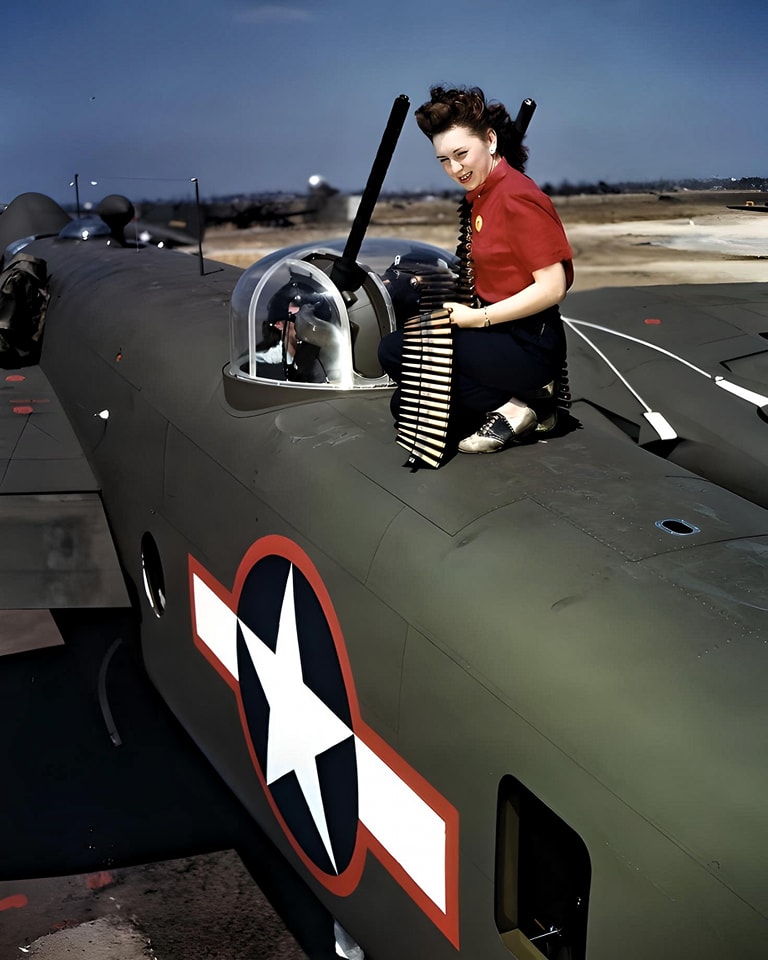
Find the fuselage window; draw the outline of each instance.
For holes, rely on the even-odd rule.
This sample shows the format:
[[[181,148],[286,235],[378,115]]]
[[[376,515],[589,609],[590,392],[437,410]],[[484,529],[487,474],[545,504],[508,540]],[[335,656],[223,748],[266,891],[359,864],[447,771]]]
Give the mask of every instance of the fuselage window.
[[[586,846],[578,834],[514,777],[507,776],[500,782],[498,800],[495,896],[496,924],[503,941],[512,954],[527,960],[585,960],[588,902],[591,874],[590,860]]]
[[[145,532],[141,540],[141,560],[143,581],[146,595],[155,616],[161,617],[165,611],[166,603],[165,585],[163,567],[156,541],[149,532]]]

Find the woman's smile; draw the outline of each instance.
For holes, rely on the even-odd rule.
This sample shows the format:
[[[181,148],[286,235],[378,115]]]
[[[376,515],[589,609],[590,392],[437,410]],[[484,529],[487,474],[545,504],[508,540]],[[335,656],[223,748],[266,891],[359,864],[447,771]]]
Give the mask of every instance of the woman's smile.
[[[491,134],[488,139],[482,139],[465,127],[454,127],[434,136],[433,141],[436,156],[448,175],[466,191],[479,187],[487,178],[494,166],[494,157],[490,150],[495,141],[495,135]]]

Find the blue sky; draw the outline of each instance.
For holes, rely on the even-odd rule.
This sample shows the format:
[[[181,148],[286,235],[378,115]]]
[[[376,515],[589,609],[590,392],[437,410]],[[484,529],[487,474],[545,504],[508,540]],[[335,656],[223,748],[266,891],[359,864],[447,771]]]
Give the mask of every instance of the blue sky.
[[[539,102],[527,141],[531,151],[528,172],[539,182],[768,175],[768,129],[763,102],[768,85],[768,5],[764,2],[694,0],[439,0],[293,0],[264,3],[251,0],[40,0],[10,5],[2,12],[0,201],[30,189],[68,200],[72,175],[79,172],[82,195],[122,192],[134,197],[185,195],[191,177],[199,177],[202,195],[265,190],[303,191],[310,174],[320,174],[342,189],[362,188],[394,98],[404,92],[419,106],[433,83],[478,85],[515,111],[526,95]],[[401,137],[384,189],[435,189],[447,182],[411,116]]]

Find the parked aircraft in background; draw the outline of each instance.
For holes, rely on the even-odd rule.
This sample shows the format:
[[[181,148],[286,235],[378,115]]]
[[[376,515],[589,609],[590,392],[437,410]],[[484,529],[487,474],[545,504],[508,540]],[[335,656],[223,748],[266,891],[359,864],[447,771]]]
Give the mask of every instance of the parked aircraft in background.
[[[160,243],[165,246],[193,245],[202,240],[206,227],[230,224],[239,229],[246,229],[255,225],[290,226],[323,218],[333,219],[334,205],[338,206],[339,191],[319,176],[313,176],[308,179],[307,192],[304,196],[282,193],[253,194],[209,199],[200,203],[199,208],[194,202],[143,202],[138,205],[136,225],[131,224],[129,235],[145,242]],[[347,219],[345,214],[337,219]]]
[[[348,203],[341,204],[341,194],[322,177],[313,175],[308,181],[306,196],[278,193],[243,195],[209,199],[198,204],[193,201],[142,201],[132,205],[133,214],[124,227],[123,238],[131,244],[150,244],[168,248],[197,245],[203,240],[207,227],[230,224],[239,229],[246,229],[257,224],[273,226],[292,226],[299,222],[307,222],[320,219],[348,221]],[[81,220],[83,228],[101,229],[105,236],[110,234],[98,222],[99,210],[91,205],[86,209],[64,211],[76,224]],[[0,204],[0,214],[7,208],[8,204]]]
[[[763,201],[763,203],[758,203],[754,201],[748,200],[744,203],[739,205],[728,205],[728,209],[740,210],[752,213],[759,212],[768,212],[768,201]]]

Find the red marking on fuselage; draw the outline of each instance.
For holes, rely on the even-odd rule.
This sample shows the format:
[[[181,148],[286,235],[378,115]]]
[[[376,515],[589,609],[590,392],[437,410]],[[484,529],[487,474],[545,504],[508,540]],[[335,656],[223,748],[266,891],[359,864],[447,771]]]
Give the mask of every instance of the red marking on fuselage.
[[[22,894],[17,894],[1,899],[0,900],[0,911],[12,909],[19,909],[28,905],[28,899],[26,895]]]
[[[647,325],[661,325],[662,320],[657,318],[646,318],[643,322]]]
[[[6,382],[14,383],[23,382],[26,378],[22,375],[9,375],[4,378]]]
[[[36,407],[42,405],[50,403],[50,398],[16,398],[9,401],[12,405],[12,413],[19,415],[28,415],[34,413]]]

